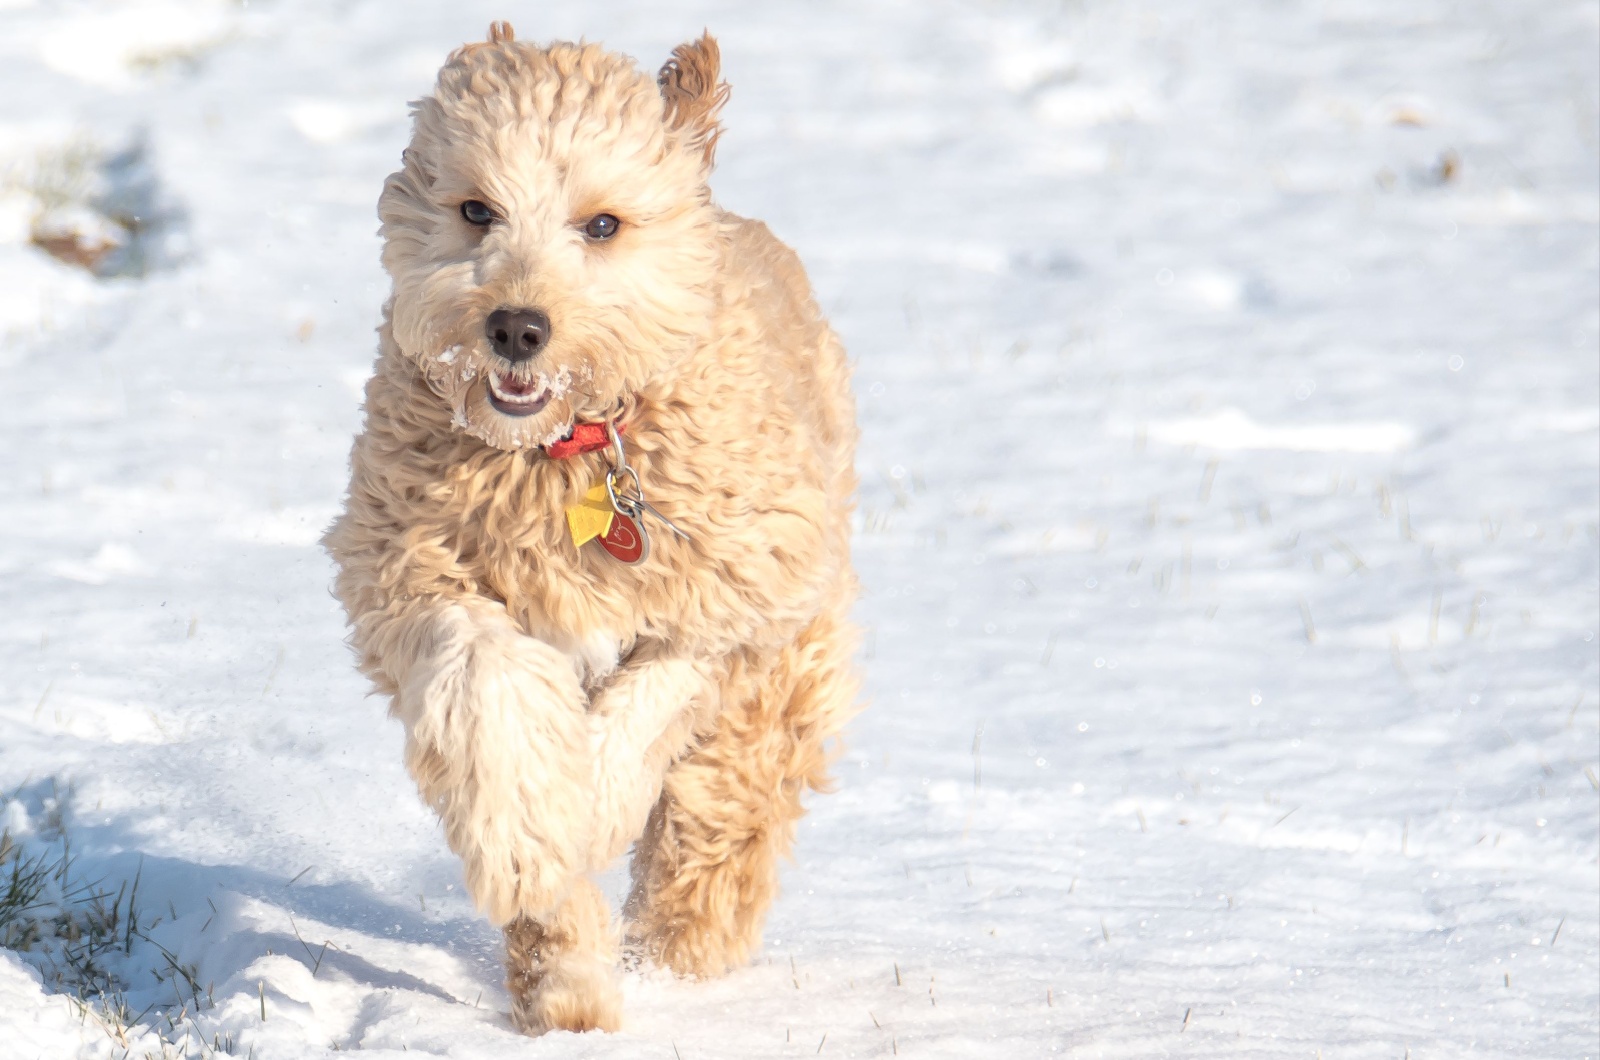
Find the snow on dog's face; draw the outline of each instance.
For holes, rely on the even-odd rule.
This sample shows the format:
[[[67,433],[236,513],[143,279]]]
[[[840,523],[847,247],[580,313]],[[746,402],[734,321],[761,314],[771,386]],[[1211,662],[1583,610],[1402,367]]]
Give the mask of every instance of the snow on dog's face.
[[[597,421],[615,416],[639,388],[671,371],[707,324],[719,236],[706,185],[726,86],[718,83],[718,50],[711,37],[680,47],[655,81],[625,58],[590,45],[553,44],[547,48],[514,41],[509,26],[497,22],[488,42],[463,46],[442,67],[434,94],[413,104],[414,132],[400,171],[388,178],[379,204],[384,264],[394,283],[389,319],[397,346],[418,364],[432,391],[453,407],[455,426],[503,450],[550,444],[566,435],[575,420]]]

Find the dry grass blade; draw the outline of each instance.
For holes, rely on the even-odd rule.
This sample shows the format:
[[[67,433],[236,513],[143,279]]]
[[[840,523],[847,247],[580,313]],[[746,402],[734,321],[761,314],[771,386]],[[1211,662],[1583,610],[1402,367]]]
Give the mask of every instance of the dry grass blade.
[[[1309,606],[1306,600],[1302,598],[1298,601],[1307,643],[1316,643],[1317,635]]]

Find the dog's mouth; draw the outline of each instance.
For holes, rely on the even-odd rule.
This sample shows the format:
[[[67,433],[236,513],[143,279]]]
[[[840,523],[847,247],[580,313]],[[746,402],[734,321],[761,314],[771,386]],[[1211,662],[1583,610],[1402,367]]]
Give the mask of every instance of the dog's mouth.
[[[508,416],[523,417],[530,416],[542,410],[554,395],[554,388],[541,377],[529,380],[518,379],[509,371],[489,374],[487,385],[489,402],[498,411]]]

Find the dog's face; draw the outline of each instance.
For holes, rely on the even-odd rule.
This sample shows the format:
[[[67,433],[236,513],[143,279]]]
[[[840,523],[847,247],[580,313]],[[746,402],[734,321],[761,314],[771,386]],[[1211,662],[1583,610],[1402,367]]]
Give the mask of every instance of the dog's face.
[[[454,409],[456,427],[504,450],[546,445],[566,435],[574,421],[614,418],[641,388],[672,370],[707,324],[718,257],[716,217],[706,185],[725,86],[718,84],[718,48],[709,37],[679,48],[656,82],[626,59],[595,47],[558,44],[543,48],[513,40],[509,26],[496,24],[487,43],[464,46],[444,65],[434,94],[414,104],[415,130],[401,170],[388,178],[379,205],[384,263],[394,282],[389,322],[398,347],[421,367],[431,389]]]

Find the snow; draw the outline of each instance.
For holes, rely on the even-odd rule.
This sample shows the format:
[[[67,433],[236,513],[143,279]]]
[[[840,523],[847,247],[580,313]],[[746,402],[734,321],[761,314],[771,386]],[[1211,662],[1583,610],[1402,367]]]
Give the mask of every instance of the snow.
[[[80,879],[138,885],[141,934],[108,961],[137,1019],[128,1048],[296,1058],[344,1050],[467,1057],[1090,1056],[1600,1056],[1600,705],[1600,12],[1593,3],[1174,3],[590,3],[507,12],[503,4],[86,1],[0,4],[0,445],[0,784],[12,839],[45,855],[60,812]],[[406,112],[448,49],[508,15],[525,37],[599,38],[654,65],[706,25],[719,35],[733,88],[715,191],[798,248],[855,362],[863,432],[858,548],[869,709],[850,730],[837,794],[814,800],[757,962],[716,983],[629,972],[622,1034],[520,1040],[506,1021],[496,936],[462,898],[459,869],[400,767],[400,734],[354,671],[316,537],[336,511],[385,283],[378,266],[373,202],[406,137]],[[23,176],[79,144],[148,148],[173,251],[145,272],[97,279],[26,244],[39,190]],[[124,1047],[72,1003],[43,946],[0,953],[0,1038],[9,1057],[103,1057]]]
[[[1315,452],[1388,453],[1408,447],[1415,441],[1413,431],[1405,424],[1383,423],[1298,424],[1291,426],[1269,426],[1255,422],[1240,409],[1229,407],[1206,417],[1151,424],[1149,430],[1151,439],[1168,445],[1199,446],[1226,451],[1246,449]]]

